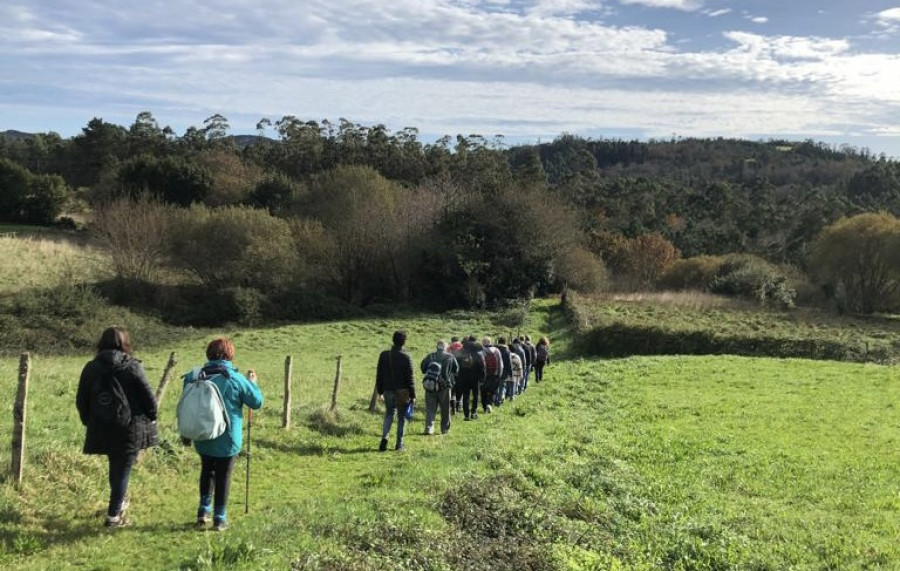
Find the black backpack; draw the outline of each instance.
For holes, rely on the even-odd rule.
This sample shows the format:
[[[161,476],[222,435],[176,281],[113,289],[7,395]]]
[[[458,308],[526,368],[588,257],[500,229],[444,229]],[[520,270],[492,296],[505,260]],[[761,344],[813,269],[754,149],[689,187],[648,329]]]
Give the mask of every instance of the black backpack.
[[[423,383],[423,385],[426,391],[431,392],[442,390],[444,383],[442,376],[442,365],[439,361],[433,360],[427,365]]]
[[[105,373],[91,395],[90,408],[91,415],[99,419],[105,424],[124,428],[131,424],[132,416],[131,408],[128,400],[121,385],[112,373]]]
[[[460,371],[474,369],[476,365],[476,360],[474,355],[471,351],[464,349],[456,356],[459,366]]]

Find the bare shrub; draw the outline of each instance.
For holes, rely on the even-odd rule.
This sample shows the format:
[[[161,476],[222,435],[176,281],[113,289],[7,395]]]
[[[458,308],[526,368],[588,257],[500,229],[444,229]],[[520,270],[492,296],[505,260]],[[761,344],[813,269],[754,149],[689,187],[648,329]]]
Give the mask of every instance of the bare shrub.
[[[173,207],[154,200],[148,195],[143,195],[136,199],[122,198],[100,206],[95,210],[91,231],[97,243],[109,255],[115,277],[122,284],[133,282],[151,283],[156,280],[167,257],[169,231],[175,211]]]
[[[601,291],[608,286],[608,272],[602,261],[587,250],[576,247],[562,251],[555,262],[557,281],[576,291],[584,293],[593,293]]]

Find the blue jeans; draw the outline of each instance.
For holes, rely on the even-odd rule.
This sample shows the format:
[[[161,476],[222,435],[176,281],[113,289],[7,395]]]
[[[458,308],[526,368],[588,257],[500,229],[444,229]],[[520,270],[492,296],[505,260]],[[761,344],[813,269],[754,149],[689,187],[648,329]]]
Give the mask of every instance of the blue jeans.
[[[113,517],[119,515],[124,499],[126,495],[131,471],[136,459],[136,454],[114,453],[116,454],[108,454],[110,494],[107,515]]]
[[[390,432],[394,417],[397,412],[396,396],[395,391],[384,391],[384,398],[386,409],[383,424],[382,438],[387,439]],[[399,411],[398,417],[397,434],[396,442],[398,446],[402,444],[405,431],[406,419],[403,411]]]
[[[513,400],[515,396],[516,392],[517,383],[512,379],[514,378],[510,377],[506,380],[506,385],[505,396],[506,400]]]

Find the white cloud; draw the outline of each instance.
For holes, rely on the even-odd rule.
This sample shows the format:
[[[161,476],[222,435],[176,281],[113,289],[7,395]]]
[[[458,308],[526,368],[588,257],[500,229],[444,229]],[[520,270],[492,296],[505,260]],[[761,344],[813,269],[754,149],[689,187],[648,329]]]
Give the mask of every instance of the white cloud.
[[[747,19],[754,23],[763,24],[763,23],[767,23],[769,21],[768,17],[760,16],[757,16],[753,17],[748,17]]]
[[[598,10],[597,3],[589,0],[533,0],[531,5],[526,9],[526,13],[538,16],[547,16],[570,15],[577,14],[586,10]]]
[[[900,22],[900,7],[885,10],[880,12],[876,15],[877,19],[883,22],[892,23],[896,23]]]
[[[315,119],[346,117],[354,121],[416,126],[429,133],[479,132],[526,136],[598,128],[639,129],[654,135],[747,135],[760,132],[838,134],[832,124],[856,124],[863,132],[881,128],[900,112],[900,55],[858,53],[848,40],[797,36],[771,36],[734,31],[725,33],[726,46],[685,52],[665,30],[617,26],[577,17],[585,10],[595,15],[609,5],[585,0],[478,1],[474,0],[306,0],[267,0],[264,8],[248,0],[181,0],[175,15],[170,2],[148,2],[135,14],[129,4],[111,0],[83,2],[7,0],[0,10],[0,63],[1,120],[45,101],[48,109],[60,102],[91,117],[122,114],[129,119],[149,108],[163,124],[196,124],[216,111],[228,116],[235,128],[251,132],[258,118],[296,114]],[[700,0],[619,0],[682,10],[701,10]],[[23,93],[36,84],[40,92],[11,105],[13,91]],[[723,16],[731,9],[699,11],[707,17]]]
[[[883,37],[890,37],[896,34],[900,33],[900,7],[884,10],[870,17],[880,29],[876,35]]]
[[[695,11],[702,7],[704,0],[619,0],[620,3],[627,5],[637,4],[655,8],[667,8],[685,11]]]

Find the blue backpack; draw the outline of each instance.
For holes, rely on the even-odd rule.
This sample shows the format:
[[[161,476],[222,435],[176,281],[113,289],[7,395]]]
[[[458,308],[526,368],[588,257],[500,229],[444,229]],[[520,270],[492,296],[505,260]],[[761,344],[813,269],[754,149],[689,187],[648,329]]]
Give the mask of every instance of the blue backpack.
[[[219,437],[228,430],[230,423],[224,400],[218,387],[204,371],[200,368],[192,370],[192,380],[186,385],[177,405],[176,411],[178,430],[181,437],[196,441],[212,440]]]

